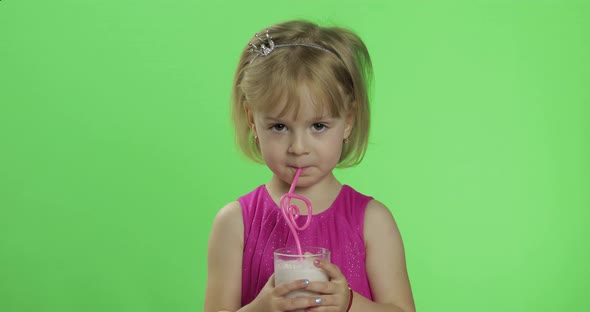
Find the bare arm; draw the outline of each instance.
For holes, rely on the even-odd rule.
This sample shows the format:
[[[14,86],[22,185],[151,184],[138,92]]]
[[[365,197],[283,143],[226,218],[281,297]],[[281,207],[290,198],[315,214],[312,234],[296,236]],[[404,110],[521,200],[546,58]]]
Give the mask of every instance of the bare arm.
[[[373,297],[373,302],[355,293],[351,311],[381,311],[414,312],[415,306],[406,267],[405,254],[401,236],[399,230],[391,213],[384,205],[374,199],[368,205],[365,213],[364,232],[366,251],[366,268]]]
[[[241,208],[239,202],[231,202],[220,210],[215,218],[209,240],[208,253],[208,271],[204,310],[206,312],[231,311],[237,311],[241,306],[242,267],[243,249],[243,233],[244,229]]]

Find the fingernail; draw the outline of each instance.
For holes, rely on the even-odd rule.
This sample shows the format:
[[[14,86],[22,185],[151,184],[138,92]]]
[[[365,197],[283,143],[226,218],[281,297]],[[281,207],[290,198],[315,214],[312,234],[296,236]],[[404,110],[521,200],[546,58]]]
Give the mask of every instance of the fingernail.
[[[303,282],[305,286],[306,284],[306,286],[311,282],[307,279],[304,279]]]
[[[314,261],[315,266],[316,265],[320,265],[320,261],[321,260],[317,259],[315,260]]]
[[[315,303],[319,305],[322,303],[322,298],[319,297],[315,299]]]

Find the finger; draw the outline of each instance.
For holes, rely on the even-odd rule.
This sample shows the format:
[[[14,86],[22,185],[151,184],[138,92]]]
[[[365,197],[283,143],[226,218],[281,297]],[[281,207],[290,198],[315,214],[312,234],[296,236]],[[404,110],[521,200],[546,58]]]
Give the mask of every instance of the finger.
[[[343,283],[339,284],[332,282],[310,282],[310,285],[306,289],[306,291],[312,291],[317,293],[316,298],[321,298],[320,302],[313,306],[324,307],[320,309],[313,309],[310,311],[325,311],[323,310],[329,311],[328,307],[340,307],[333,311],[341,311],[342,307],[346,307],[348,305],[350,298],[350,290],[347,285],[343,287]]]
[[[331,281],[340,280],[345,280],[345,278],[338,266],[327,261],[322,261],[318,259],[314,261],[314,265],[319,268],[323,269],[328,275],[329,276]]]
[[[275,286],[274,290],[273,292],[275,296],[277,296],[281,297],[286,295],[290,292],[295,290],[307,288],[310,282],[306,279],[302,279],[304,280],[298,280],[286,282]]]
[[[330,308],[334,311],[335,306],[334,303],[335,302],[332,298],[333,296],[310,295],[312,296],[302,296],[288,299],[284,303],[283,308],[290,311],[293,310],[303,309],[315,311],[319,308]]]
[[[337,284],[333,282],[325,281],[311,281],[306,290],[321,294],[334,294],[339,292],[339,290],[340,286]]]

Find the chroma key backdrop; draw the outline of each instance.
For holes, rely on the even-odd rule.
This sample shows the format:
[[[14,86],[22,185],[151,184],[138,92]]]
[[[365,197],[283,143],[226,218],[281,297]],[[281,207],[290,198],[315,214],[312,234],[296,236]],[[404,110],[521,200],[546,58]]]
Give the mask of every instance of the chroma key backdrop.
[[[404,238],[408,269],[418,312],[590,311],[590,247],[590,2],[581,0],[315,1],[216,1],[172,0],[76,1],[4,0],[0,2],[0,311],[121,312],[202,311],[207,273],[207,242],[213,219],[221,207],[270,179],[269,169],[246,160],[235,147],[229,109],[231,85],[240,52],[252,35],[272,24],[294,18],[351,28],[365,40],[374,63],[375,81],[372,96],[372,125],[366,158],[355,168],[335,170],[340,180],[390,207]]]

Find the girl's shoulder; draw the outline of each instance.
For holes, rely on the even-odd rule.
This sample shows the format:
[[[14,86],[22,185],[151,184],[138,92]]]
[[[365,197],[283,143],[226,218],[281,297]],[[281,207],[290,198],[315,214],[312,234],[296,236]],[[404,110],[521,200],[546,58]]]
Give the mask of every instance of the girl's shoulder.
[[[216,216],[216,219],[232,219],[236,217],[237,215],[241,216],[241,205],[239,201],[235,200],[230,202],[221,208],[218,212]]]
[[[379,201],[373,198],[367,205],[365,210],[364,227],[364,234],[366,242],[370,241],[374,239],[379,239],[381,236],[394,233],[398,235],[399,231],[392,213],[389,208]]]
[[[367,204],[366,213],[377,214],[387,214],[391,215],[391,212],[388,207],[378,200],[373,198],[371,198],[371,199]]]
[[[213,224],[213,231],[219,233],[222,239],[232,239],[238,238],[242,236],[243,230],[242,211],[240,203],[237,201],[232,201],[220,209],[215,217]]]
[[[365,222],[373,225],[375,221],[381,223],[383,222],[388,223],[395,222],[393,215],[390,209],[383,203],[376,199],[372,198],[367,204],[365,211]]]

